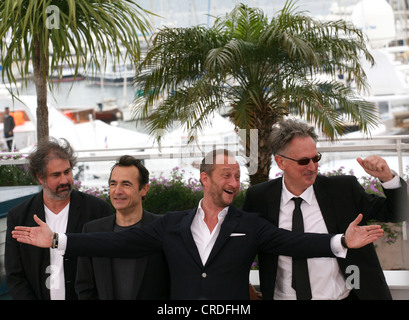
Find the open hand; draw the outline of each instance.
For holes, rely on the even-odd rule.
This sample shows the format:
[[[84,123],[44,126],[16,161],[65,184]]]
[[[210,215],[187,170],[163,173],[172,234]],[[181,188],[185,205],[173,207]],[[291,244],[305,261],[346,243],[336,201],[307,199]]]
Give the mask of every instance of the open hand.
[[[48,248],[52,246],[53,232],[48,225],[35,215],[34,217],[35,222],[40,226],[34,227],[16,226],[12,233],[12,237],[16,239],[19,242],[36,246],[44,248]]]
[[[363,215],[359,214],[355,220],[351,222],[348,228],[345,233],[345,237],[346,243],[349,248],[359,248],[371,243],[383,236],[383,230],[380,225],[375,225],[359,226],[358,224],[362,221]]]

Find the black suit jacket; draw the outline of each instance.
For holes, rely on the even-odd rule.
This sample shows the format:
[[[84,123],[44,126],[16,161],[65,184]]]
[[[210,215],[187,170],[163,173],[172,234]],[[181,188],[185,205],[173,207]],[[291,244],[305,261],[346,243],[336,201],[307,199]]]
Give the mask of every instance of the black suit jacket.
[[[201,260],[190,229],[196,209],[179,212],[171,212],[152,223],[142,228],[136,228],[119,233],[103,233],[67,234],[67,242],[66,255],[126,257],[138,257],[157,251],[163,250],[167,259],[171,278],[171,299],[249,299],[249,271],[257,251],[301,257],[333,256],[330,246],[331,235],[299,234],[276,228],[271,223],[255,214],[244,212],[230,206],[217,239],[206,263],[203,265]]]
[[[318,175],[313,186],[316,197],[329,233],[344,233],[350,224],[360,212],[364,215],[363,225],[370,219],[386,222],[396,222],[408,219],[409,214],[407,188],[406,183],[401,179],[402,188],[391,190],[385,189],[386,198],[366,193],[354,176],[339,176],[327,177]],[[371,244],[359,249],[348,250],[346,259],[338,259],[340,268],[346,278],[352,274],[346,272],[346,267],[354,265],[359,266],[360,276],[360,289],[353,292],[361,299],[391,299],[391,295],[373,245]],[[282,177],[268,182],[261,183],[251,187],[247,191],[245,201],[243,205],[243,210],[257,212],[277,226],[278,224],[282,187]],[[265,299],[273,299],[278,256],[260,253],[259,257],[260,271],[260,282],[261,290]]]
[[[112,274],[112,258],[102,257],[79,257],[78,262],[77,280],[75,287],[80,300],[110,300],[114,299],[114,290]],[[166,259],[162,251],[151,255],[142,257],[138,259],[138,263],[143,271],[137,274],[134,285],[137,293],[137,299],[146,300],[169,299],[170,295],[170,286],[169,273]],[[87,233],[92,232],[102,232],[113,231],[114,228],[116,215],[114,215],[92,221],[84,225],[83,232]],[[148,225],[160,217],[160,215],[156,215],[144,210],[141,221],[141,226]]]
[[[37,226],[33,219],[35,213],[41,220],[45,221],[45,217],[43,197],[43,191],[28,200],[11,209],[8,214],[5,254],[5,263],[8,289],[12,299],[37,299],[46,300],[50,299],[50,292],[46,285],[47,280],[50,275],[48,268],[50,264],[50,254],[49,249],[39,248],[19,243],[10,235],[15,226]],[[112,214],[112,207],[105,201],[78,191],[73,190],[71,196],[68,221],[67,226],[67,232],[81,232],[84,224],[88,221],[106,216]],[[65,285],[66,299],[69,300],[77,298],[74,287],[77,267],[77,259],[65,257],[64,262]]]

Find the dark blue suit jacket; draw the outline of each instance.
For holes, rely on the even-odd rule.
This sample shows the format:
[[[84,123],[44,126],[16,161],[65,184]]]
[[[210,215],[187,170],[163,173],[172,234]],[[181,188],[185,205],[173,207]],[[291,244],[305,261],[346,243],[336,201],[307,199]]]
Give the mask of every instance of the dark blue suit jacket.
[[[271,223],[255,214],[244,212],[231,206],[221,228],[220,233],[205,265],[203,265],[201,260],[190,229],[196,209],[179,212],[171,212],[147,226],[133,229],[118,233],[67,234],[68,238],[66,255],[126,257],[134,257],[146,255],[156,251],[163,250],[168,262],[171,280],[171,299],[249,299],[249,271],[252,263],[258,251],[300,257],[333,256],[330,246],[331,235],[299,234],[276,228]]]

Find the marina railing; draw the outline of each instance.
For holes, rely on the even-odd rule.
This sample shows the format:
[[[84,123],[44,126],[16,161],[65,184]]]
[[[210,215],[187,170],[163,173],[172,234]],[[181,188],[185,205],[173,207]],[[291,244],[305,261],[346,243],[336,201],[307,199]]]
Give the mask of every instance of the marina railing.
[[[398,172],[401,177],[404,173],[405,165],[409,165],[409,158],[407,158],[409,153],[409,135],[392,135],[388,136],[379,136],[368,138],[343,138],[336,141],[330,141],[322,139],[318,140],[318,151],[330,154],[348,153],[371,154],[383,154],[397,157],[398,163]],[[162,145],[160,151],[156,145],[127,148],[116,148],[98,149],[76,150],[78,157],[78,162],[113,161],[123,154],[131,154],[140,159],[158,159],[193,158],[201,158],[209,147],[223,147],[228,148],[232,147],[237,151],[240,147],[239,143],[223,143],[219,144],[213,143],[208,144],[201,144],[198,148],[194,148],[194,144],[186,145]],[[0,165],[10,165],[23,164],[27,162],[25,158],[29,152],[0,152],[1,161]],[[22,158],[14,159],[14,158],[22,155]],[[177,150],[175,153],[172,149]]]
[[[393,167],[401,177],[402,177],[409,166],[409,135],[391,135],[387,136],[379,136],[368,138],[343,138],[336,141],[330,141],[322,139],[318,140],[318,151],[324,154],[320,164],[326,168],[333,166],[342,165],[345,161],[350,160],[358,156],[363,158],[372,154],[376,154],[385,157],[394,164],[397,162]],[[130,148],[116,148],[98,149],[76,150],[79,163],[95,162],[114,161],[121,155],[128,154],[143,160],[156,160],[161,161],[181,159],[193,159],[200,160],[204,154],[213,148],[227,148],[233,151],[238,156],[242,155],[246,163],[247,159],[242,152],[243,148],[241,147],[240,142],[229,142],[219,144],[213,143],[202,144],[198,146],[193,144],[185,145],[186,144],[164,145],[159,149],[157,145],[147,146],[138,146]],[[0,165],[10,165],[25,164],[28,151],[26,152],[4,152],[0,153]]]

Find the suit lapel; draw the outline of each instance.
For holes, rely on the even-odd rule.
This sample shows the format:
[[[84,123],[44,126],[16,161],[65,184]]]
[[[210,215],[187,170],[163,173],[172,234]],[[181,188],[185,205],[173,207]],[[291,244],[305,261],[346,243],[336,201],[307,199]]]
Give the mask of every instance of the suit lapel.
[[[267,203],[267,219],[271,222],[276,226],[278,226],[281,200],[282,188],[282,178],[277,178],[279,179],[272,180],[271,185],[266,189],[265,198],[269,199],[268,200]]]
[[[77,225],[80,217],[81,199],[78,192],[74,189],[71,194],[69,212],[67,226],[67,233],[70,232],[81,232],[82,230],[77,231],[76,228]]]
[[[149,257],[148,256],[144,256],[140,258],[138,258],[138,270],[140,270],[141,271],[136,274],[135,279],[134,285],[135,287],[135,291],[138,296],[140,288],[147,266]],[[149,212],[148,214],[144,209],[141,221],[141,227],[145,226],[145,225],[149,224],[152,220],[150,216],[148,216]]]
[[[231,234],[235,229],[239,222],[240,221],[241,213],[232,206],[230,206],[227,214],[221,226],[220,232],[213,247],[206,263],[207,266],[225,244],[229,239]]]
[[[48,249],[33,247],[32,252],[32,257],[31,262],[33,265],[40,278],[47,274],[47,268],[50,264],[50,250]],[[40,191],[35,197],[32,208],[33,211],[28,223],[27,226],[37,226],[36,222],[33,220],[32,215],[36,214],[43,222],[46,222],[44,206],[43,195],[43,191]],[[44,284],[41,289],[44,299],[50,299],[50,290]]]
[[[101,265],[105,265],[104,271],[105,275],[105,279],[103,281],[103,288],[104,286],[106,292],[104,293],[107,295],[107,299],[114,299],[113,273],[112,258],[106,257],[99,257],[101,258],[97,258],[100,262]],[[115,221],[116,217],[116,213],[114,213],[109,219],[105,220],[104,219],[104,223],[100,224],[98,233],[99,232],[112,232],[114,229]]]
[[[317,200],[323,217],[329,233],[337,233],[338,231],[334,214],[334,205],[331,199],[331,197],[328,193],[328,187],[326,181],[322,177],[318,176],[317,177],[316,181],[313,186],[315,194]]]
[[[191,226],[192,222],[197,210],[197,208],[188,212],[185,217],[182,218],[180,226],[180,233],[186,247],[189,253],[197,264],[201,267],[203,266],[199,253],[191,232]]]
[[[45,220],[45,214],[43,196],[43,191],[39,192],[35,197],[34,207],[34,211],[33,214],[36,214],[43,222],[47,222]],[[33,219],[33,225],[37,225],[36,224]]]

